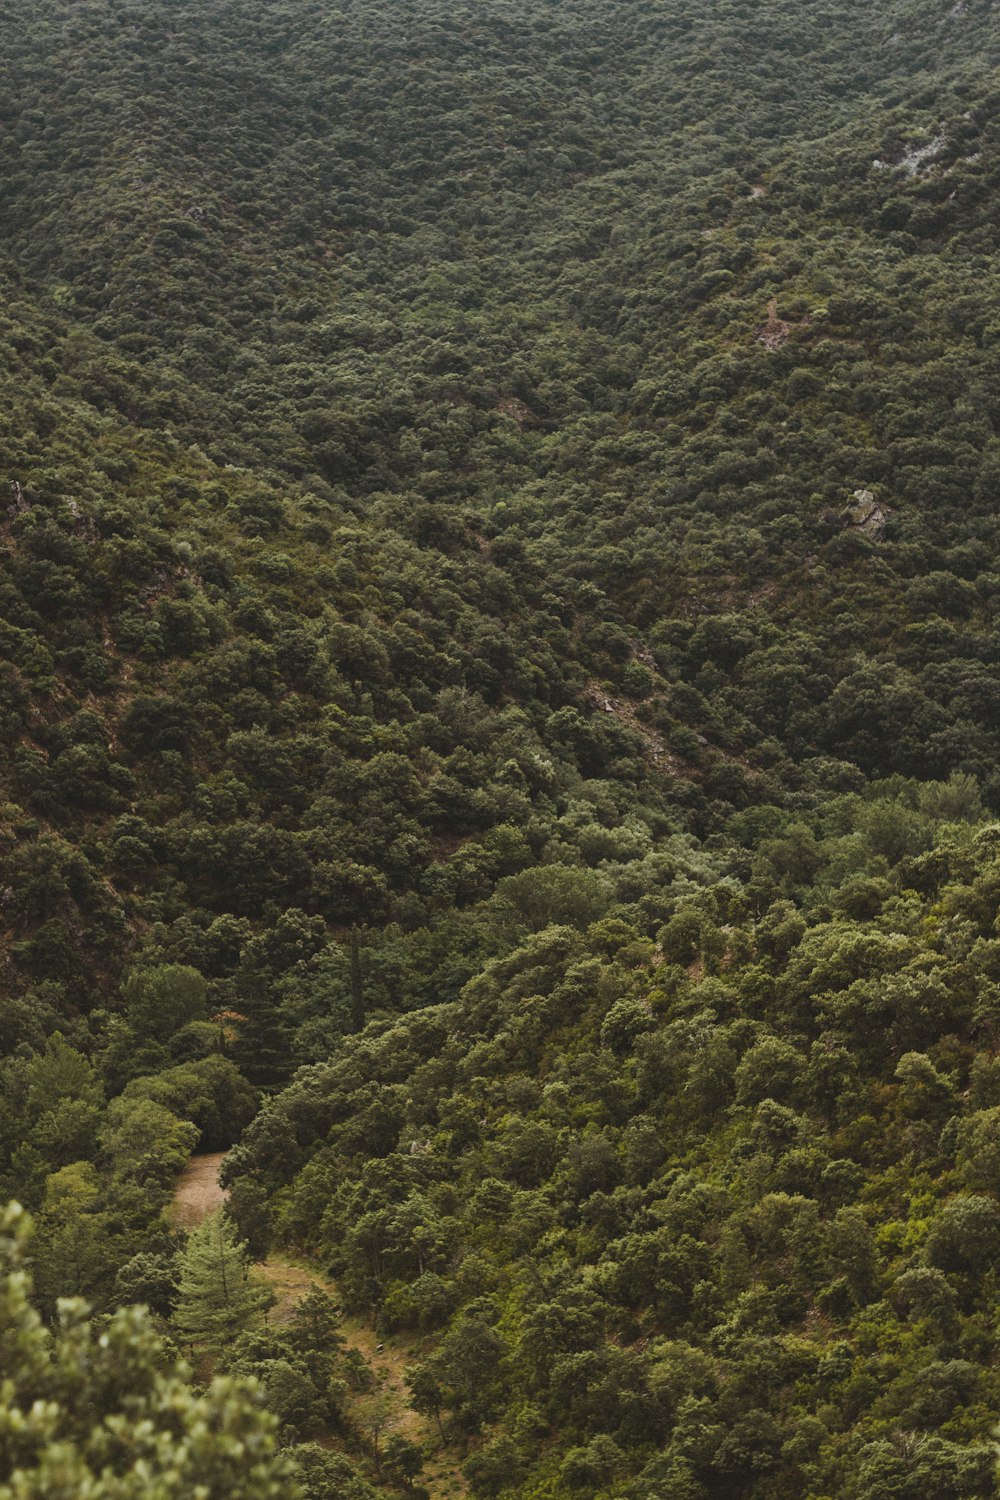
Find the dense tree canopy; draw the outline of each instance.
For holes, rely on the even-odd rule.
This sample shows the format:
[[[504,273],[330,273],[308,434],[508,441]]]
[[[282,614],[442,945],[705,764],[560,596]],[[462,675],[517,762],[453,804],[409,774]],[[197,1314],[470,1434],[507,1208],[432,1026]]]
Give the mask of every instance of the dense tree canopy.
[[[310,1498],[419,1487],[421,1454],[381,1439],[377,1390],[364,1442],[344,1403],[351,1370],[326,1334],[191,1323],[199,1254],[162,1216],[177,1169],[194,1149],[231,1152],[229,1217],[256,1258],[273,1242],[309,1251],[337,1277],[344,1305],[416,1340],[410,1387],[481,1497],[992,1497],[1000,1224],[997,906],[1000,798],[1000,271],[1000,33],[992,0],[716,0],[406,0],[38,0],[0,9],[0,385],[0,1193],[32,1211],[38,1315],[81,1296],[116,1330],[133,1300],[209,1358],[261,1379]],[[244,1263],[223,1226],[216,1263]]]

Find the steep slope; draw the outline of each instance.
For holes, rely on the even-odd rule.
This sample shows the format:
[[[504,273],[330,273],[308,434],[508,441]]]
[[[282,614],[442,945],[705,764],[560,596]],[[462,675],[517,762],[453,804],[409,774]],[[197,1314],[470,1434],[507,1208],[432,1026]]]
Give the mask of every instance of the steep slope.
[[[991,798],[996,751],[993,247],[988,195],[996,173],[989,11],[901,7],[889,18],[860,7],[701,11],[602,6],[443,18],[429,5],[402,24],[371,7],[327,15],[302,8],[92,6],[8,18],[5,247],[17,297],[9,303],[8,728],[15,982],[63,985],[77,1011],[105,998],[140,934],[156,923],[154,948],[225,979],[243,927],[207,944],[200,933],[222,917],[268,926],[290,908],[337,925],[399,917],[406,928],[474,895],[543,850],[568,793],[603,824],[620,822],[574,780],[628,781],[628,812],[715,832],[733,807],[850,781],[852,774],[973,772]],[[541,812],[530,848],[491,832]],[[593,714],[595,678],[627,711]],[[56,92],[45,118],[31,108],[44,79]],[[858,518],[861,491],[881,508],[877,526]],[[54,868],[39,892],[22,864]]]
[[[993,1495],[1000,1211],[997,1200],[997,827],[923,823],[924,854],[903,859],[889,878],[880,848],[887,828],[911,841],[923,819],[906,797],[864,803],[839,798],[816,829],[814,875],[758,917],[752,884],[726,879],[682,904],[655,950],[622,922],[546,929],[471,983],[456,1002],[365,1031],[327,1065],[308,1069],[260,1114],[227,1166],[240,1182],[266,1185],[274,1229],[330,1265],[354,1307],[377,1306],[381,1328],[438,1330],[438,1345],[417,1372],[416,1388],[438,1413],[457,1452],[475,1437],[465,1470],[477,1495],[777,1496]]]
[[[819,3],[579,0],[470,4],[221,0],[44,0],[0,10],[2,508],[0,1184],[37,1211],[41,1301],[80,1291],[111,1307],[121,1265],[176,1248],[159,1214],[186,1153],[229,1146],[265,1096],[307,1069],[253,1127],[234,1201],[251,1234],[303,1238],[339,1266],[357,1303],[442,1339],[442,1360],[497,1356],[480,1407],[430,1361],[426,1401],[442,1378],[475,1486],[725,1494],[988,1494],[993,1182],[977,1165],[991,1128],[991,817],[1000,811],[997,192],[1000,29],[990,0]],[[555,1272],[588,1287],[586,1356],[634,1365],[637,1413],[651,1388],[644,1339],[684,1341],[675,1410],[658,1374],[653,1416],[595,1418],[586,1359],[547,1409],[517,1310]],[[340,1192],[376,1219],[393,1203],[400,1182],[429,1173],[444,1230],[422,1261],[357,1258]],[[562,945],[498,1070],[508,1092],[478,1104],[479,1047],[496,1045],[487,1011],[550,944]],[[668,1263],[609,1293],[619,1239],[694,1240],[679,1312],[657,1302]],[[496,1225],[512,1191],[542,1195],[513,1259],[461,1207],[483,1170],[496,1178]],[[726,1342],[744,1297],[748,1333],[799,1350],[761,1396]],[[934,1303],[892,1334],[865,1322],[905,1275]],[[951,1226],[951,1193],[973,1198],[982,1252],[927,1250]],[[868,1270],[834,1292],[836,1246],[868,1234]],[[577,1058],[583,1114],[534,1094]],[[659,1206],[683,1171],[702,1184],[698,1219]],[[758,1073],[776,1069],[772,1112],[736,1079],[759,1046]],[[840,1089],[887,1137],[886,1157],[830,1102]],[[814,1161],[740,1173],[775,1140]],[[802,1079],[846,1051],[858,1073],[815,1088]],[[609,1219],[580,1230],[584,1201],[633,1194]],[[822,1247],[780,1287],[800,1227]],[[349,1096],[351,1140],[325,1138]],[[693,1105],[650,1091],[657,1067]],[[384,1075],[384,1038],[401,1038],[398,1072]],[[454,1146],[422,1154],[433,1128],[456,1131]],[[631,1047],[684,1052],[640,1068]],[[448,1092],[476,1101],[452,1127]],[[870,1026],[890,1028],[884,1048],[865,1051]],[[295,1113],[316,1088],[320,1124]]]

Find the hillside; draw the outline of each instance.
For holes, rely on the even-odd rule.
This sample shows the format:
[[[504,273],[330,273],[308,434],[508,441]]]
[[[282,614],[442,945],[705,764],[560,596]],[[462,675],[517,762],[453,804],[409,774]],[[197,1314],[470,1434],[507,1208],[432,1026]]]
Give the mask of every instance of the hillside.
[[[1000,607],[1000,22],[991,0],[820,0],[511,0],[444,6],[437,0],[43,0],[0,10],[0,345],[0,951],[0,1193],[32,1211],[38,1308],[79,1293],[102,1314],[138,1298],[171,1328],[184,1240],[162,1214],[190,1152],[230,1152],[231,1217],[255,1254],[307,1251],[336,1281],[347,1312],[422,1350],[412,1392],[475,1496],[680,1500],[993,1496],[1000,1185],[995,1173]],[[262,1378],[313,1496],[420,1485],[412,1454],[388,1464],[353,1416],[365,1376],[322,1360],[305,1332],[250,1333],[220,1360]]]

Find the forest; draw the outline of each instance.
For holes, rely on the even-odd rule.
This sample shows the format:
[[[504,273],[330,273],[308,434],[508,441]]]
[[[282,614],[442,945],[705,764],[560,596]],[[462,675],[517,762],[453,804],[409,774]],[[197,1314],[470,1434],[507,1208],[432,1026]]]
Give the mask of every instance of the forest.
[[[998,1500],[1000,1489],[1000,21],[994,0],[452,0],[0,0],[0,1500],[853,1500]],[[224,1207],[193,1227],[176,1219],[176,1181],[190,1159],[223,1154]]]

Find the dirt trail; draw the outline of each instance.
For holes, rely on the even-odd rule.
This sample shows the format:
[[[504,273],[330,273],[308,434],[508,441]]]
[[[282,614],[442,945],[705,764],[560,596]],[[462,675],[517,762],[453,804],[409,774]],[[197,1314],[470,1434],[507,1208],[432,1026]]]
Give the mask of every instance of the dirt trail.
[[[198,1227],[207,1216],[223,1204],[227,1196],[219,1181],[220,1167],[226,1153],[217,1152],[192,1156],[182,1170],[176,1182],[169,1217],[174,1227],[190,1231]]]
[[[409,1341],[390,1336],[382,1337],[371,1324],[359,1318],[343,1315],[338,1330],[348,1348],[357,1350],[372,1370],[379,1390],[389,1399],[390,1413],[380,1440],[380,1448],[390,1434],[399,1434],[422,1447],[426,1465],[416,1481],[430,1492],[432,1500],[463,1500],[468,1492],[455,1449],[444,1446],[434,1421],[419,1414],[411,1407],[405,1383],[405,1369],[421,1360],[425,1351],[419,1340]],[[191,1231],[224,1202],[227,1194],[219,1182],[219,1172],[225,1152],[193,1155],[178,1178],[169,1217],[173,1226]],[[288,1323],[298,1302],[316,1286],[340,1301],[337,1285],[310,1264],[275,1253],[256,1267],[270,1285],[275,1301],[268,1314],[269,1324]],[[350,1403],[361,1411],[365,1398],[359,1395]]]

